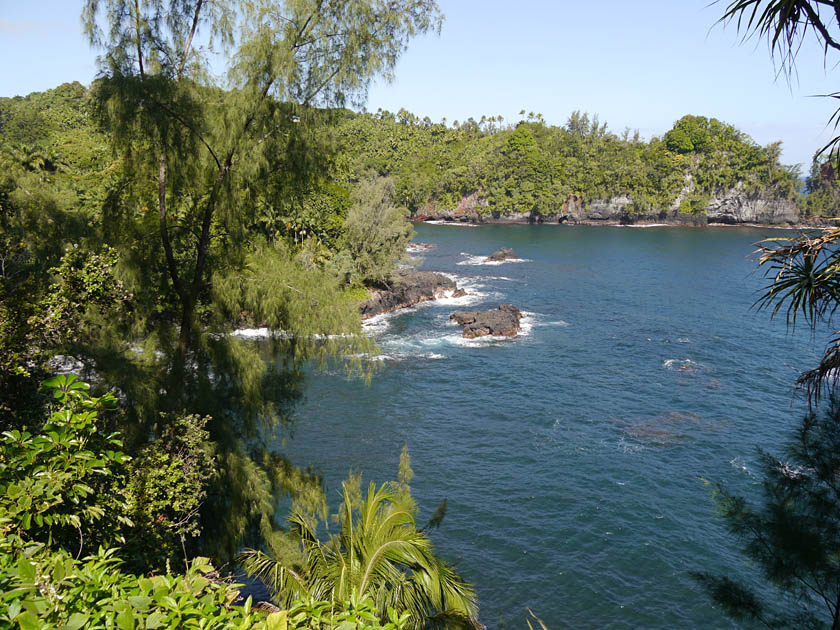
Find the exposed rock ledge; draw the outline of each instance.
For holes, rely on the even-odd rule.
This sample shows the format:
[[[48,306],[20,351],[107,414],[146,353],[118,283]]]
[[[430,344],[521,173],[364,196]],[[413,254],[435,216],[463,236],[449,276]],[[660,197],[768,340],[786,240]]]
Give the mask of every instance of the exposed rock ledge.
[[[510,304],[502,304],[496,309],[488,311],[461,311],[453,313],[450,318],[463,327],[463,338],[473,338],[490,335],[495,336],[515,336],[520,330],[520,321],[522,314],[520,310]]]
[[[459,295],[456,283],[449,278],[439,273],[418,271],[402,275],[395,281],[390,289],[379,291],[361,303],[360,308],[363,319],[405,308],[410,307],[422,302],[435,299],[445,292],[453,291],[455,297]]]
[[[794,200],[749,194],[740,185],[710,198],[702,212],[694,213],[682,212],[679,204],[682,194],[668,207],[643,210],[636,208],[631,198],[623,195],[607,199],[596,199],[588,201],[574,195],[568,197],[558,211],[549,213],[536,208],[529,212],[501,213],[490,211],[486,200],[477,193],[464,197],[455,209],[426,208],[427,214],[415,216],[415,220],[437,220],[466,223],[585,224],[642,224],[659,223],[703,226],[712,224],[741,225],[753,224],[786,227],[824,224],[821,219],[802,215]]]

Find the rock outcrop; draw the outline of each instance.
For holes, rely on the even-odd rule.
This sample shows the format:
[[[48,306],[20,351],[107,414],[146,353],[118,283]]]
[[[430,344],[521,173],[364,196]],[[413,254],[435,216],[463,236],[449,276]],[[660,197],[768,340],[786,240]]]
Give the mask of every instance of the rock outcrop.
[[[520,321],[522,314],[520,310],[510,304],[502,304],[496,309],[488,311],[461,311],[453,313],[449,318],[463,327],[463,338],[473,338],[490,335],[495,336],[515,336],[520,330]]]
[[[640,209],[628,195],[621,195],[608,199],[596,199],[587,201],[576,195],[570,195],[556,212],[546,213],[537,208],[529,212],[505,213],[489,212],[486,201],[475,193],[465,198],[454,210],[434,209],[423,209],[426,214],[414,218],[418,220],[436,220],[471,223],[510,223],[631,224],[658,223],[696,225],[702,226],[712,224],[755,224],[781,226],[821,223],[817,220],[803,216],[794,200],[781,197],[765,196],[748,192],[740,185],[710,198],[702,212],[684,212],[680,203],[691,194],[691,181],[684,189],[669,207]]]
[[[363,319],[415,305],[422,302],[435,299],[442,294],[449,291],[457,292],[457,286],[455,282],[444,275],[432,272],[421,272],[417,271],[403,275],[396,279],[390,289],[379,291],[361,303],[360,308]]]
[[[518,260],[519,258],[514,252],[512,248],[505,248],[503,247],[486,258],[486,262],[501,262],[507,260]]]

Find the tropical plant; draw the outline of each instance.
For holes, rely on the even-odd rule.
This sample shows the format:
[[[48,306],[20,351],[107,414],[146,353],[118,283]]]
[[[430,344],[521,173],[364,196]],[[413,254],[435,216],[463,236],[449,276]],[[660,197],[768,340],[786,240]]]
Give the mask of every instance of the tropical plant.
[[[744,552],[755,562],[763,577],[780,591],[780,597],[758,594],[756,589],[730,577],[701,573],[696,576],[724,611],[735,618],[758,623],[768,628],[823,628],[840,629],[840,559],[837,552],[840,541],[840,488],[837,477],[840,464],[840,402],[835,399],[823,416],[810,414],[803,419],[795,440],[784,459],[761,453],[763,502],[756,508],[743,497],[729,493],[718,484],[713,491],[730,531],[744,543]]]
[[[115,409],[116,399],[111,393],[92,399],[88,394],[89,385],[71,376],[59,375],[43,383],[59,406],[38,434],[18,430],[4,431],[0,437],[0,534],[7,543],[18,550],[33,542],[81,555],[85,549],[122,544],[126,530],[131,524],[120,489],[124,480],[127,457],[120,449],[122,444],[118,434],[103,432],[99,416],[100,411]]]
[[[775,316],[784,309],[788,324],[794,327],[801,316],[812,329],[821,323],[829,323],[840,304],[840,228],[828,228],[801,234],[795,237],[775,237],[760,242],[756,254],[759,267],[766,267],[766,275],[772,280],[756,303],[758,307],[771,309],[771,314]],[[818,402],[826,385],[836,384],[840,371],[840,331],[828,343],[818,366],[799,375],[798,384],[805,387],[812,402]]]
[[[352,485],[346,481],[343,485],[343,503],[340,513],[341,531],[324,542],[319,539],[310,518],[300,512],[293,512],[289,518],[290,534],[303,551],[303,561],[297,564],[284,563],[261,551],[251,550],[244,555],[244,567],[249,575],[257,576],[269,586],[276,600],[284,605],[293,600],[308,597],[319,599],[358,599],[369,597],[374,601],[380,618],[385,619],[389,608],[410,612],[412,627],[472,625],[476,622],[478,609],[472,587],[463,580],[452,567],[434,555],[432,544],[423,530],[417,528],[415,517],[416,507],[405,487],[394,483],[381,485],[378,489],[372,482],[363,501],[355,508]]]

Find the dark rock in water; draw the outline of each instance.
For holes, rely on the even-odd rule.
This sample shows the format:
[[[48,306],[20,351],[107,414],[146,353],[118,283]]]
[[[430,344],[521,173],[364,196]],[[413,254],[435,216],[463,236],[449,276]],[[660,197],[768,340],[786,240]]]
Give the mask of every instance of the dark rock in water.
[[[425,301],[432,300],[447,291],[457,291],[456,283],[444,275],[432,272],[412,272],[399,277],[388,290],[380,291],[361,303],[360,310],[364,319],[377,315],[412,306]]]
[[[517,256],[511,248],[502,248],[492,254],[486,258],[486,262],[499,262],[507,260],[517,259],[521,258]]]
[[[456,289],[452,296],[454,298],[466,297],[467,293],[464,289]]]
[[[520,310],[510,304],[503,304],[496,309],[488,311],[461,311],[453,313],[449,318],[464,327],[462,337],[473,338],[490,335],[495,336],[515,336],[520,330],[519,321],[523,315]]]

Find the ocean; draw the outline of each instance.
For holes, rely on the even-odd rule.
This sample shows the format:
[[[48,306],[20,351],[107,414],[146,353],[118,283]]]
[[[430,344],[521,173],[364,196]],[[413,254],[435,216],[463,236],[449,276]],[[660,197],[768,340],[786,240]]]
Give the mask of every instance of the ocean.
[[[379,367],[369,385],[336,367],[308,375],[305,400],[296,408],[293,436],[283,449],[297,465],[313,465],[323,473],[330,502],[336,506],[341,482],[352,468],[362,472],[365,482],[396,479],[400,449],[407,444],[415,474],[412,487],[424,523],[444,497],[449,502],[446,518],[432,535],[437,551],[477,587],[482,620],[489,628],[525,628],[528,606],[551,628],[739,628],[715,607],[690,575],[692,571],[716,571],[755,580],[756,571],[741,554],[717,512],[706,479],[751,496],[758,496],[757,450],[782,453],[806,407],[793,388],[798,372],[815,365],[828,332],[787,328],[785,320],[751,308],[766,281],[749,258],[757,240],[786,232],[756,228],[721,228],[549,226],[464,226],[419,224],[416,239],[434,246],[421,254],[420,268],[449,274],[469,295],[443,299],[367,321],[365,327],[381,348]],[[517,338],[464,340],[448,316],[454,311],[493,307],[510,302],[525,313],[522,332]],[[512,247],[522,260],[489,265],[482,259],[501,247]]]

